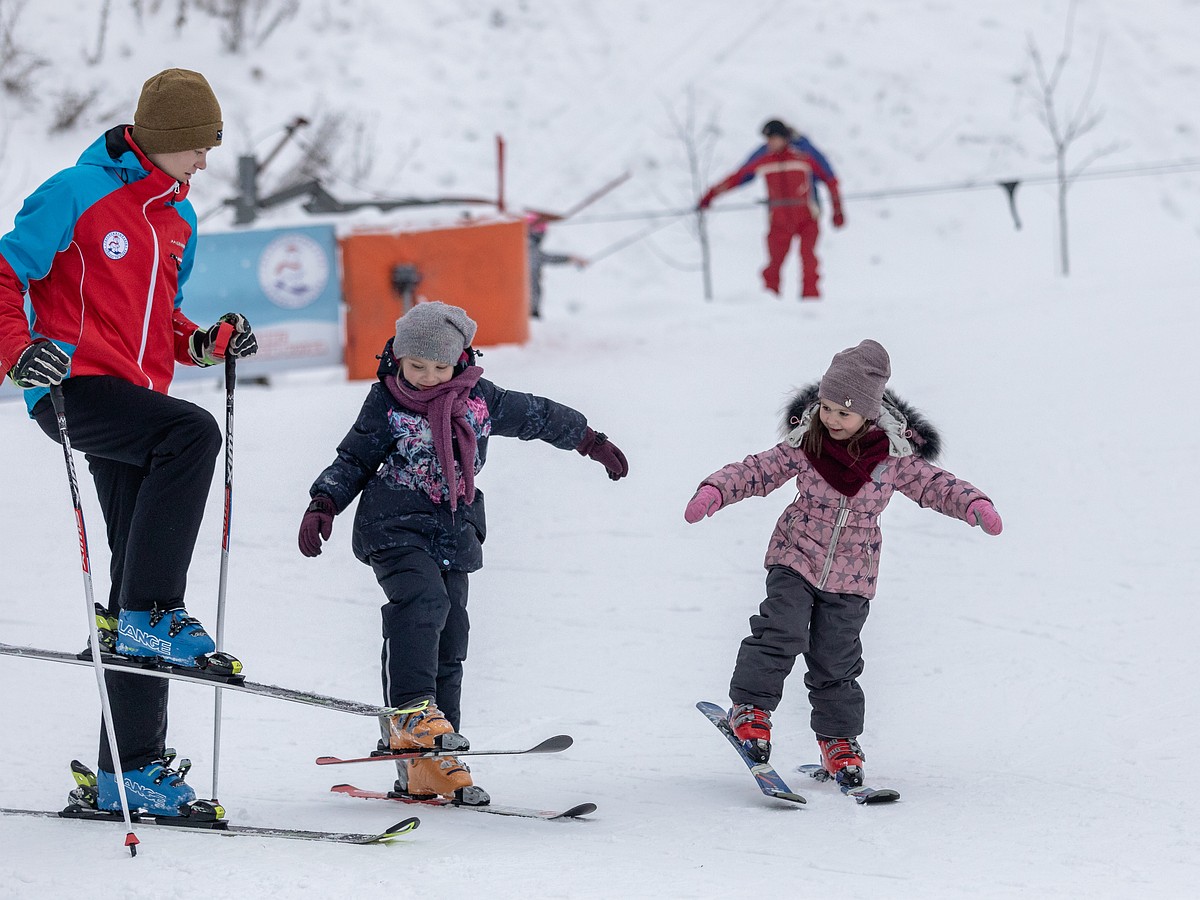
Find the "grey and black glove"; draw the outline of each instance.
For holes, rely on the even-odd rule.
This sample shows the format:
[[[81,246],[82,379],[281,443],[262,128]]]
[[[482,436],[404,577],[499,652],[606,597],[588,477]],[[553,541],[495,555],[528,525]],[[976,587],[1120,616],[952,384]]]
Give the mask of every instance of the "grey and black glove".
[[[205,367],[214,365],[228,356],[237,359],[254,355],[258,349],[257,340],[246,317],[238,313],[223,314],[216,323],[207,329],[199,329],[193,333],[189,339],[189,354],[197,366]]]
[[[29,345],[20,355],[8,373],[16,385],[21,388],[32,388],[47,387],[60,384],[67,375],[71,361],[69,356],[57,344],[45,339],[38,339]]]

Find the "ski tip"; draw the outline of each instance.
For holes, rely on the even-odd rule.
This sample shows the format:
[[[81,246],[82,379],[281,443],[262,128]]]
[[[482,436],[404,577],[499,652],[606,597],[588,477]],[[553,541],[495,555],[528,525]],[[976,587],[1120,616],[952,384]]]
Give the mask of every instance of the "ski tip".
[[[383,832],[380,836],[380,841],[387,841],[405,834],[410,833],[418,828],[420,824],[420,819],[416,817],[409,817],[395,824]]]
[[[892,789],[872,789],[861,795],[850,793],[860,805],[870,805],[894,802],[900,800],[900,793]]]
[[[335,785],[330,788],[331,792],[347,793],[358,790],[355,786],[347,783],[343,783]]]
[[[325,765],[336,764],[340,762],[340,758],[331,756],[320,756],[314,761],[318,765]]]
[[[548,738],[531,748],[526,752],[535,753],[544,753],[559,752],[567,749],[573,745],[573,738],[565,733]]]
[[[595,803],[588,802],[579,804],[564,811],[554,818],[559,819],[568,819],[579,818],[591,814],[597,810],[597,806]]]
[[[771,790],[769,795],[775,798],[800,804],[806,804],[806,798],[793,792],[780,790]]]

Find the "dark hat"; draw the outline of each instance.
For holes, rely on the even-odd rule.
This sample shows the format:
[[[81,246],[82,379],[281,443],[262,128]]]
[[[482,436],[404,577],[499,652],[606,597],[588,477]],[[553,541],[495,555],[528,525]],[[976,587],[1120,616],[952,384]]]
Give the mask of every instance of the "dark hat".
[[[835,354],[829,368],[821,380],[818,393],[821,399],[871,420],[877,419],[881,414],[882,399],[887,381],[891,374],[889,357],[886,350],[876,341],[868,339],[858,345]]]
[[[145,154],[170,153],[219,146],[222,140],[223,123],[221,109],[213,90],[203,75],[190,70],[169,68],[153,76],[144,83],[134,117],[133,140]]]
[[[788,138],[792,138],[792,129],[780,120],[773,119],[766,122],[763,126],[761,131],[762,135],[767,137],[778,136]]]
[[[477,325],[461,308],[440,302],[434,301],[418,303],[400,317],[396,323],[396,332],[392,351],[397,360],[407,356],[431,360],[448,365],[455,365],[475,335]]]

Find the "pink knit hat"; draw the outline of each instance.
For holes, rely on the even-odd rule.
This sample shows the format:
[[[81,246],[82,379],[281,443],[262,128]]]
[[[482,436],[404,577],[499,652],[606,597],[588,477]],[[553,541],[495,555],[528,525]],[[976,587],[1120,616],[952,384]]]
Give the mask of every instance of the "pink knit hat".
[[[882,400],[887,381],[891,374],[888,352],[877,341],[866,339],[858,345],[835,354],[829,368],[821,380],[818,393],[821,399],[871,420],[877,419],[881,414]]]

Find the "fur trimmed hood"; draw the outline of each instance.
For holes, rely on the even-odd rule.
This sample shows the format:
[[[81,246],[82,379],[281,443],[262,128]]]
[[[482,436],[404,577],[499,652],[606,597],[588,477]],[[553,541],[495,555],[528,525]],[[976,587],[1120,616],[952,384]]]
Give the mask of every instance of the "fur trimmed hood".
[[[942,449],[942,440],[937,430],[924,415],[899,397],[890,388],[884,391],[883,412],[876,424],[889,436],[890,455],[899,457],[913,454],[932,463],[936,460]],[[819,398],[819,383],[814,382],[796,392],[785,406],[781,432],[792,446],[797,446],[817,409]]]

